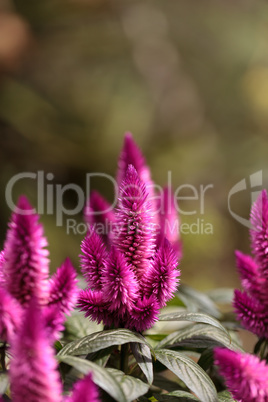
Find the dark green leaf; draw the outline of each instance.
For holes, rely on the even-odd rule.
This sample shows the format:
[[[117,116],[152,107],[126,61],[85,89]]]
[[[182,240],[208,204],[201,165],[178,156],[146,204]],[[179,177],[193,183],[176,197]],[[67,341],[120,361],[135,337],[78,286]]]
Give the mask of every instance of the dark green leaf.
[[[242,348],[224,332],[217,328],[213,327],[209,325],[199,324],[194,324],[180,330],[172,333],[164,339],[157,344],[157,349],[170,347],[181,346],[195,348],[204,348],[211,347],[219,345],[223,345],[231,349],[236,350],[242,350]]]
[[[214,359],[213,348],[208,348],[204,350],[204,351],[201,355],[198,361],[198,365],[204,370],[206,371],[207,370],[213,365],[214,361]]]
[[[127,397],[128,401],[132,401],[136,399],[140,396],[145,394],[148,390],[149,389],[149,385],[144,383],[140,379],[127,375],[126,375],[121,371],[115,369],[109,368],[106,370],[113,375],[113,376],[121,386],[122,387],[124,392]]]
[[[100,326],[86,318],[83,313],[76,311],[69,317],[68,317],[65,323],[65,337],[70,340],[76,340],[86,336],[100,330]]]
[[[94,381],[98,386],[104,390],[115,399],[120,402],[127,402],[128,399],[126,397],[122,387],[119,382],[117,378],[110,372],[106,369],[94,363],[87,360],[72,356],[68,356],[58,356],[59,361],[69,365],[73,367],[82,373],[85,374],[92,372]]]
[[[185,355],[178,352],[166,349],[156,350],[156,358],[171,371],[178,376],[193,393],[203,402],[217,402],[217,394],[216,389],[213,383],[207,374],[191,359]]]
[[[177,293],[178,296],[187,307],[190,311],[196,312],[200,311],[211,315],[217,318],[220,318],[221,314],[218,309],[214,302],[205,294],[194,289],[188,286],[181,284]]]
[[[207,292],[206,293],[210,299],[214,301],[215,303],[224,304],[228,304],[232,303],[234,293],[234,289],[232,288],[216,288],[218,289],[209,290],[211,291]]]
[[[154,386],[163,390],[170,392],[177,390],[181,388],[179,384],[174,381],[172,381],[158,373],[155,373],[154,375],[154,379],[153,384]]]
[[[58,356],[69,355],[80,355],[92,353],[102,349],[107,348],[114,345],[120,345],[132,342],[144,343],[151,348],[145,339],[141,334],[125,329],[115,329],[113,330],[101,331],[87,336],[81,339],[69,343],[59,352]]]
[[[231,395],[228,391],[224,391],[219,393],[218,394],[218,401],[221,402],[235,402],[237,401],[233,399]]]
[[[153,369],[152,358],[150,349],[147,345],[140,343],[138,343],[134,342],[136,343],[131,343],[131,348],[134,356],[139,366],[145,375],[147,379],[149,384],[151,385],[153,381]]]
[[[188,321],[202,323],[208,324],[215,327],[220,329],[226,333],[228,334],[227,330],[225,329],[219,321],[212,317],[208,315],[203,313],[187,312],[175,312],[177,313],[164,314],[159,316],[159,321]]]
[[[165,401],[170,402],[173,400],[177,402],[178,400],[182,402],[195,401],[199,401],[199,399],[197,398],[192,394],[188,392],[177,390],[178,391],[174,391],[167,394],[161,395],[157,395],[157,399],[159,402],[163,402]]]

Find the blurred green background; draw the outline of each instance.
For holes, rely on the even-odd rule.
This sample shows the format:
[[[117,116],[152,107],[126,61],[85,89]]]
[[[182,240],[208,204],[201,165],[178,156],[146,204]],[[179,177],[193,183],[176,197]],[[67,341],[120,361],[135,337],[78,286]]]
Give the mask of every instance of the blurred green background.
[[[165,0],[161,1],[63,0],[0,0],[0,193],[0,242],[2,246],[9,217],[11,212],[5,200],[6,185],[16,173],[42,171],[53,174],[52,185],[74,183],[85,189],[87,172],[100,172],[115,175],[117,158],[122,145],[124,132],[130,130],[143,151],[152,170],[153,178],[157,184],[164,185],[171,170],[173,189],[183,184],[191,184],[199,190],[200,186],[213,185],[205,194],[204,214],[200,214],[200,204],[196,201],[181,201],[181,208],[186,211],[198,210],[195,215],[181,216],[181,222],[195,223],[199,219],[213,226],[213,234],[183,234],[184,256],[181,264],[182,280],[200,289],[208,289],[216,286],[238,286],[234,257],[234,248],[249,251],[248,230],[230,215],[227,204],[229,190],[244,177],[249,187],[249,175],[262,169],[263,175],[263,187],[267,187],[268,113],[268,6],[266,1],[221,1]],[[56,216],[44,214],[41,218],[50,244],[52,272],[68,254],[78,268],[78,257],[82,235],[67,234],[66,221],[62,227],[56,227]],[[250,209],[250,188],[232,197],[232,210],[246,219]],[[28,195],[33,205],[37,205],[36,181],[27,179],[18,182],[14,187],[14,200],[21,193]],[[103,180],[94,180],[94,187],[102,192],[109,200],[113,200],[112,186]],[[66,208],[75,207],[77,200],[74,192],[68,191],[64,200]],[[81,213],[75,216],[78,223],[83,221]]]

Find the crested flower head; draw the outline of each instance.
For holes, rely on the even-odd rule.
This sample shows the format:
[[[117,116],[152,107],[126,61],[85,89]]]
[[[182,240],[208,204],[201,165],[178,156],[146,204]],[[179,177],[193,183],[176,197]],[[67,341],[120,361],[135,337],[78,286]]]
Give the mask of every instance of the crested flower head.
[[[81,291],[78,300],[78,305],[85,315],[98,323],[102,322],[107,326],[121,327],[143,331],[151,327],[157,319],[160,310],[172,297],[177,288],[179,272],[177,268],[180,253],[178,233],[174,234],[170,228],[172,228],[173,220],[177,216],[174,205],[168,210],[169,196],[164,197],[165,208],[162,212],[162,223],[167,220],[169,225],[166,233],[172,244],[165,238],[165,229],[163,225],[158,240],[155,214],[158,214],[154,201],[150,197],[152,188],[149,170],[139,149],[134,142],[130,134],[126,134],[124,146],[119,161],[118,182],[120,186],[113,230],[108,237],[107,246],[97,233],[95,228],[91,228],[82,244],[82,271],[89,288]]]
[[[109,310],[114,311],[119,310],[120,315],[124,314],[126,309],[131,310],[134,300],[136,300],[138,296],[139,286],[131,265],[127,263],[126,259],[122,253],[114,248],[112,249],[106,264],[102,279],[104,299],[110,303]]]
[[[267,307],[258,301],[257,299],[250,296],[245,292],[242,292],[238,290],[235,290],[234,295],[234,300],[233,304],[238,320],[243,324],[244,328],[254,333],[260,337],[268,338],[268,320]]]
[[[262,273],[268,277],[268,198],[266,190],[263,190],[260,194],[253,206],[251,212],[251,222],[252,228],[250,232],[252,241],[251,245],[252,247],[252,251],[256,258],[256,260]]]
[[[216,348],[214,351],[215,359],[215,363],[219,368],[219,372],[224,378],[227,386],[235,399],[245,402],[268,402],[268,367],[264,361],[260,361],[258,357],[249,354],[237,352],[228,349],[220,348]]]
[[[154,294],[157,298],[159,302],[160,307],[165,306],[167,302],[172,298],[177,288],[179,280],[178,279],[180,272],[177,268],[178,263],[177,254],[167,239],[165,239],[164,243],[160,246],[154,258],[148,271],[145,276],[144,281],[144,293],[148,296]]]
[[[3,286],[4,284],[4,280],[3,267],[5,260],[4,255],[4,251],[1,251],[0,254],[0,286]]]
[[[42,312],[33,298],[25,312],[25,316],[17,333],[12,339],[10,352],[12,356],[10,367],[10,374],[12,401],[17,402],[35,402],[39,401],[54,402],[58,402],[62,400],[62,389],[56,360],[54,356],[54,351],[50,343],[50,339],[47,335],[47,331]]]
[[[97,234],[94,228],[91,228],[84,240],[82,242],[81,249],[83,254],[80,256],[81,262],[82,272],[89,286],[93,289],[99,291],[102,287],[102,283],[101,279],[104,267],[108,254],[104,243],[102,238]]]
[[[71,396],[66,398],[64,402],[100,402],[99,397],[98,390],[92,379],[92,375],[93,374],[89,373],[84,378],[79,381],[75,383],[72,394]]]
[[[10,342],[14,334],[19,327],[21,320],[22,313],[22,309],[20,305],[17,300],[12,297],[5,288],[0,287],[0,337],[1,341]]]
[[[139,278],[148,269],[149,263],[148,259],[154,255],[155,245],[155,229],[152,220],[151,205],[148,201],[148,194],[145,186],[141,181],[134,167],[129,164],[125,179],[122,183],[119,194],[119,202],[118,209],[116,213],[116,226],[117,232],[114,236],[113,241],[115,245],[125,256],[128,263],[133,265],[136,274]]]
[[[78,293],[77,284],[76,272],[69,258],[67,258],[61,266],[52,277],[50,281],[48,305],[55,305],[63,313],[69,314],[74,307],[77,300]]]
[[[237,251],[236,254],[236,261],[244,292],[236,291],[234,295],[234,307],[238,318],[245,328],[259,336],[268,338],[268,239],[268,200],[267,193],[264,189],[260,194],[253,206],[251,212],[251,221],[252,229],[250,230],[251,238],[251,245],[254,258]]]
[[[43,233],[43,227],[38,221],[39,218],[29,203],[26,197],[20,196],[16,209],[12,216],[5,244],[5,260],[3,265],[3,269],[5,281],[5,285],[8,291],[23,305],[27,305],[32,297],[35,297],[38,302],[43,304],[47,296],[47,280],[49,272],[48,259],[48,251],[44,248],[48,245]]]

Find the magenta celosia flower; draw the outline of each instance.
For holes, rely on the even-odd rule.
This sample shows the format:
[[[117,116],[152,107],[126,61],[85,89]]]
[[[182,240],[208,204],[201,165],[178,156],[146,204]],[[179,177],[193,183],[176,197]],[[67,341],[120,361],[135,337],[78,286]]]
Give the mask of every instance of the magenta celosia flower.
[[[108,239],[107,238],[112,229],[112,226],[115,218],[113,209],[111,205],[96,191],[92,191],[89,199],[84,209],[84,214],[85,220],[89,227],[93,227],[103,238],[107,243]]]
[[[71,396],[66,398],[64,402],[99,402],[99,396],[98,391],[96,386],[92,380],[92,375],[90,372],[89,374],[79,381],[74,385],[73,392]]]
[[[234,297],[234,306],[235,310],[238,320],[242,322],[243,326],[248,330],[254,333],[260,337],[264,337],[268,338],[268,319],[267,306],[261,303],[256,299],[250,296],[246,292],[242,292],[238,290],[235,290]]]
[[[266,190],[263,190],[254,204],[251,211],[251,219],[252,229],[250,230],[251,238],[251,243],[252,253],[254,254],[259,267],[260,271],[268,277],[268,239],[267,235],[268,229],[268,199]]]
[[[81,249],[83,254],[80,255],[81,263],[81,269],[86,281],[91,288],[97,290],[101,290],[102,287],[101,278],[104,267],[104,265],[108,255],[105,244],[100,236],[96,232],[94,228],[91,228],[84,240],[82,242]]]
[[[165,306],[167,301],[171,299],[177,287],[179,272],[177,268],[179,255],[178,238],[178,233],[174,234],[171,230],[173,226],[172,220],[177,218],[174,203],[170,211],[167,207],[170,200],[165,196],[165,207],[162,211],[161,236],[157,237],[158,233],[154,215],[158,212],[149,198],[149,186],[150,180],[149,169],[145,164],[143,156],[130,135],[126,135],[124,147],[120,157],[118,179],[120,185],[118,201],[112,233],[109,234],[107,245],[97,233],[95,228],[91,228],[82,244],[82,271],[88,284],[89,288],[81,291],[78,301],[78,306],[87,316],[99,323],[103,322],[106,326],[123,327],[142,331],[151,327],[157,319],[161,307]],[[164,222],[166,218],[169,223],[167,227],[167,235],[172,242],[172,246],[164,235]]]
[[[126,176],[121,185],[119,195],[119,204],[116,213],[116,230],[113,241],[115,245],[125,256],[128,263],[134,265],[136,274],[139,278],[147,271],[149,264],[149,259],[154,256],[155,248],[155,229],[152,217],[152,209],[151,205],[148,201],[148,194],[145,185],[140,179],[136,171],[132,165],[129,165]]]
[[[5,259],[4,258],[4,251],[1,251],[0,254],[0,286],[3,286],[4,282],[3,266],[4,264]]]
[[[17,330],[21,321],[22,309],[20,305],[4,288],[0,287],[0,337],[1,341],[5,341],[5,342],[9,341]]]
[[[54,351],[50,343],[50,339],[47,335],[47,331],[42,312],[33,298],[28,308],[26,309],[22,324],[16,335],[12,339],[10,351],[12,358],[10,364],[10,375],[12,402],[58,402],[62,400],[62,388],[56,360],[54,356]]]
[[[178,261],[176,252],[167,239],[165,239],[164,243],[160,246],[154,258],[148,271],[144,277],[144,293],[147,297],[153,294],[156,296],[160,306],[161,307],[165,306],[167,302],[172,298],[177,288],[179,280],[178,279],[180,272],[177,268]]]
[[[104,295],[102,291],[93,291],[89,289],[85,289],[80,292],[78,302],[78,306],[81,310],[85,312],[85,316],[90,318],[98,323],[104,322],[108,326],[112,325],[114,316],[108,312],[109,307],[109,303],[104,301]]]
[[[238,318],[244,327],[259,336],[268,338],[268,271],[267,246],[268,244],[266,239],[268,231],[268,201],[267,192],[263,190],[254,204],[251,213],[251,220],[252,228],[250,232],[252,241],[251,246],[255,258],[236,251],[236,261],[241,280],[242,286],[245,292],[235,291],[234,298],[234,307]]]
[[[157,299],[154,295],[149,296],[148,298],[144,297],[143,299],[137,301],[136,305],[134,306],[129,319],[128,323],[128,327],[137,331],[143,331],[153,326],[153,325],[157,320],[159,313],[159,303]]]
[[[33,210],[26,197],[20,196],[16,209],[12,216],[4,248],[5,252],[5,260],[3,269],[6,287],[10,294],[18,300],[21,305],[27,305],[32,297],[35,297],[40,303],[44,303],[47,296],[47,282],[49,271],[48,251],[43,247],[47,247],[47,241],[43,234],[43,226],[38,222],[39,216],[31,211]]]
[[[120,186],[125,177],[129,166],[130,165],[134,166],[140,178],[146,186],[148,191],[149,188],[153,189],[154,186],[151,177],[150,170],[146,164],[145,159],[141,151],[132,138],[132,134],[128,132],[125,136],[123,148],[119,157],[118,164],[117,181]]]
[[[159,221],[159,233],[157,237],[157,243],[158,245],[162,244],[165,239],[166,238],[177,252],[179,258],[181,258],[182,252],[182,245],[180,239],[180,234],[179,230],[180,228],[180,224],[178,214],[176,207],[174,194],[169,186],[165,187],[161,196],[158,201]]]
[[[256,356],[244,353],[237,352],[222,348],[216,348],[214,351],[215,359],[215,363],[219,368],[219,372],[225,379],[227,387],[235,399],[244,402],[268,402],[268,367],[264,361],[260,361]]]
[[[44,247],[48,244],[43,234],[43,226],[38,222],[39,216],[33,212],[32,208],[26,197],[22,196],[19,200],[15,211],[12,215],[4,250],[1,254],[0,265],[0,289],[4,289],[1,297],[6,299],[6,303],[5,310],[6,341],[10,341],[9,336],[13,332],[7,328],[14,328],[15,313],[17,314],[28,306],[32,297],[44,311],[49,332],[54,340],[62,327],[64,320],[64,313],[68,313],[73,308],[77,298],[78,293],[76,283],[76,273],[69,260],[66,260],[53,277],[49,280],[48,252]],[[12,307],[16,300],[22,309],[14,308],[12,311]]]
[[[69,258],[67,258],[61,266],[52,277],[50,280],[50,283],[48,301],[47,305],[56,305],[59,310],[63,313],[69,314],[74,307],[76,303],[78,294],[76,272]]]
[[[126,310],[131,310],[134,302],[138,296],[139,286],[131,265],[127,263],[126,259],[122,253],[114,248],[112,248],[104,269],[102,277],[103,292],[105,301],[110,303],[109,310],[114,311],[118,310],[120,315],[124,314]]]

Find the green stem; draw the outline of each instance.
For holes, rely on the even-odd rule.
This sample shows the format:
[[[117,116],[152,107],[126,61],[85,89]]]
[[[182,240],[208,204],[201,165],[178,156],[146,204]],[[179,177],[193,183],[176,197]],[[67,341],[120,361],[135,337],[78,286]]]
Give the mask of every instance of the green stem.
[[[122,344],[124,345],[121,345],[120,364],[120,368],[122,372],[123,371],[126,375],[127,374],[128,368],[128,352],[129,348],[127,347],[130,345],[126,344]]]

